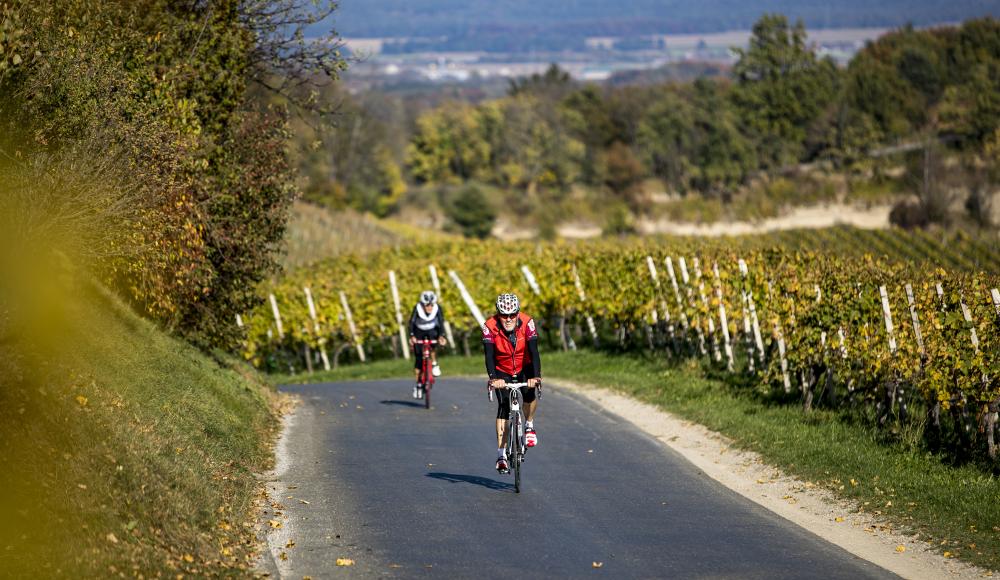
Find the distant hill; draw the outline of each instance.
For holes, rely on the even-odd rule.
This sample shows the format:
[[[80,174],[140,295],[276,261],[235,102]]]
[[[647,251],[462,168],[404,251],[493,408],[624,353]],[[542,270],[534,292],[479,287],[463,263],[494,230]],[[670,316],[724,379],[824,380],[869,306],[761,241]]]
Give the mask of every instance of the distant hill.
[[[527,45],[533,49],[548,49],[552,45],[582,45],[582,38],[594,36],[627,36],[747,30],[765,12],[779,12],[794,19],[802,19],[808,28],[895,27],[910,23],[920,26],[990,15],[1000,16],[1000,0],[882,0],[843,0],[835,3],[828,0],[703,0],[697,3],[686,0],[479,0],[340,0],[340,6],[332,20],[315,27],[316,33],[332,25],[344,37],[430,38],[465,49],[481,46],[507,51],[510,46]]]

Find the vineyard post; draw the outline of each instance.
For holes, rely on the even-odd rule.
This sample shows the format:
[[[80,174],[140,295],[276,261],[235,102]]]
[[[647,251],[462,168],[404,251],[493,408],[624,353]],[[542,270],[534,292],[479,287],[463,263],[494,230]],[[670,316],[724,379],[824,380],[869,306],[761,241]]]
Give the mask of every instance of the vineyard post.
[[[987,434],[988,454],[991,459],[995,459],[997,455],[997,450],[995,442],[995,430],[997,419],[995,408],[995,402],[992,406],[987,402],[987,409],[982,418],[982,425]],[[979,341],[974,322],[969,309],[965,303],[964,297],[960,299],[960,306],[964,319],[969,326],[970,332],[970,340],[976,354],[979,354]],[[989,384],[989,378],[984,371],[981,380],[984,386]]]
[[[970,336],[971,342],[976,352],[979,353],[979,342],[974,323],[971,317],[971,313],[965,303],[963,297],[960,301],[960,308],[961,308],[964,320],[969,324]]]
[[[996,449],[994,437],[995,428],[1000,417],[997,411],[997,400],[988,404],[986,425],[988,433],[988,444],[991,458],[996,459]],[[1000,292],[996,287],[990,290],[993,304],[998,318],[997,322],[1000,326]]]
[[[693,266],[698,286],[699,295],[703,306],[708,323],[708,329],[712,344],[713,357],[716,362],[721,362],[722,358],[713,318],[705,290],[699,259],[696,256],[693,260]]]
[[[765,361],[764,346],[754,299],[752,291],[747,288],[746,293],[750,312],[751,322],[753,329],[753,335],[757,348],[758,359],[760,364],[764,365]],[[749,274],[747,264],[743,259],[739,259],[738,262],[741,273],[744,279],[744,287],[749,288],[748,276]]]
[[[655,291],[663,313],[663,318],[667,328],[675,353],[678,349],[673,321],[670,314],[669,309],[663,296],[661,284],[658,278],[657,270],[653,258],[647,255],[646,259],[648,268],[650,272],[654,285]]]
[[[721,279],[717,262],[713,264],[713,271],[715,282],[716,297],[719,303],[719,310],[720,324],[724,341],[724,347],[727,359],[727,371],[732,372],[734,369],[734,359],[729,330],[727,317],[724,302]]]
[[[244,328],[244,324],[241,315],[237,313],[235,316],[236,318],[236,323],[238,327],[238,328],[242,329]]]
[[[894,357],[896,353],[897,346],[886,285],[881,285],[879,288],[885,326],[889,343],[890,355]],[[904,389],[900,386],[897,392],[897,384],[894,380],[891,391],[887,391],[889,398],[889,404],[886,412],[891,413],[893,404],[897,404],[901,416],[905,416],[906,410],[906,406],[904,402]]]
[[[401,347],[405,360],[409,360],[410,357],[408,340],[404,328],[399,295],[395,272],[391,270],[388,272],[391,290]]]
[[[922,365],[925,352],[919,320],[911,284],[907,283],[904,287],[907,298],[911,319],[911,323],[916,341],[918,346],[919,354],[921,355]]]
[[[521,270],[525,278],[533,292],[536,296],[540,296],[541,292],[540,287],[535,277],[528,267],[527,265],[522,265]]]
[[[308,341],[303,341],[303,352],[306,365],[306,369],[308,374],[313,374],[314,372],[313,364],[312,359],[312,352],[310,347]],[[303,325],[302,329],[303,335],[307,334],[309,332],[307,327]]]
[[[359,341],[356,328],[351,310],[348,303],[346,295],[342,290],[339,294],[340,299],[349,327],[350,332],[361,362],[366,362],[365,354],[362,343]]]
[[[331,370],[329,359],[325,348],[326,338],[321,333],[314,301],[309,287],[303,287],[306,298],[310,316],[313,322],[313,329],[315,333],[322,362],[326,371]]]
[[[785,393],[791,393],[791,385],[788,372],[788,366],[785,354],[786,354],[786,349],[785,342],[782,330],[778,322],[774,321],[774,330],[777,340],[781,367],[783,379],[783,385]]]
[[[685,286],[685,292],[687,300],[687,306],[696,311],[692,288],[690,284],[690,278],[684,257],[679,257],[679,264],[681,271],[682,281]],[[698,344],[700,355],[707,355],[707,350],[705,344],[705,337],[700,325],[696,319],[690,322],[695,329],[698,337]]]
[[[740,270],[743,281],[740,289],[741,293],[741,300],[743,327],[743,334],[747,352],[748,372],[752,374],[755,372],[754,353],[754,344],[751,320],[749,312],[749,303],[747,295],[745,268],[745,264],[743,260],[739,260]]]
[[[887,334],[889,347],[891,355],[895,355],[897,347],[889,302],[886,285],[880,285],[879,290],[884,321]]]
[[[441,301],[441,291],[440,284],[435,265],[429,265],[429,271],[435,293],[438,297],[438,304],[443,310],[443,305]],[[452,328],[449,321],[445,318],[444,323],[444,327],[449,346],[453,352],[457,349],[452,332]]]
[[[682,330],[686,332],[688,325],[686,314],[681,298],[678,284],[673,266],[672,258],[668,256],[664,261],[670,278],[676,301],[679,310]]]
[[[284,339],[284,335],[282,322],[278,306],[275,295],[272,293],[269,294],[269,299],[276,325],[279,337],[279,341]]]
[[[579,295],[581,302],[586,302],[586,295],[584,290],[575,263],[572,266],[572,271],[574,278],[574,283]],[[595,349],[598,345],[598,337],[595,324],[593,318],[589,312],[584,313],[592,339]]]
[[[455,284],[458,288],[463,299],[479,326],[482,327],[485,323],[485,318],[476,304],[462,281],[454,270],[449,270],[448,273]]]

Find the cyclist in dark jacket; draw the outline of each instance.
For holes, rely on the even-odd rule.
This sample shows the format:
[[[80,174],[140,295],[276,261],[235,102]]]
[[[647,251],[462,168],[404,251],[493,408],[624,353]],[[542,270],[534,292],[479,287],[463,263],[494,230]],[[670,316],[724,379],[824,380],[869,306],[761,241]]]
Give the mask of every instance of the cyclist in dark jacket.
[[[420,301],[413,309],[409,323],[409,342],[412,347],[419,340],[431,339],[443,347],[447,342],[444,336],[444,322],[443,313],[434,292],[428,290],[421,293]],[[415,371],[415,380],[419,381],[419,375],[423,360],[423,348],[414,348]],[[436,377],[441,375],[440,367],[437,362],[435,349],[431,347],[430,352],[432,363],[432,374]],[[414,386],[413,398],[420,398],[421,393],[418,388]]]

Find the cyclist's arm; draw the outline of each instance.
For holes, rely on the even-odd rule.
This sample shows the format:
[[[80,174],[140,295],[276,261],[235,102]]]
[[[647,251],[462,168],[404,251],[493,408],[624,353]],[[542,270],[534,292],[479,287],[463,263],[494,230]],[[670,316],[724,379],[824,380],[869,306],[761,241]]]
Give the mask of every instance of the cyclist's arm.
[[[491,381],[497,378],[495,354],[495,345],[491,342],[484,342],[486,373]]]
[[[417,328],[416,329],[417,308],[420,306],[415,306],[412,312],[410,317],[408,326],[409,330],[409,336],[415,336]]]
[[[537,344],[538,342],[537,338],[535,338],[527,341],[527,350],[530,356],[532,363],[530,366],[533,372],[533,376],[528,378],[541,378],[541,370],[539,353]]]
[[[443,308],[438,304],[438,311],[435,320],[435,325],[439,335],[444,335],[444,325]]]

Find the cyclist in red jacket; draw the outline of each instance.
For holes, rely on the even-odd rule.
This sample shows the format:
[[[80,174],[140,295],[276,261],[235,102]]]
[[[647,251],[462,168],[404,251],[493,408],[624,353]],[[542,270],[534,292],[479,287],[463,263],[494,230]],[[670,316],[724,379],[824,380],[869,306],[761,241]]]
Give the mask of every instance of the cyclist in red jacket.
[[[498,396],[498,410],[496,422],[498,453],[496,468],[501,474],[509,472],[504,442],[504,428],[510,412],[509,390],[503,389],[506,382],[528,382],[528,387],[522,390],[526,425],[525,437],[527,446],[534,447],[539,443],[533,422],[538,403],[537,394],[541,388],[540,360],[537,345],[538,333],[533,319],[520,311],[520,304],[516,295],[505,293],[497,297],[496,304],[497,314],[486,321],[483,326],[483,337],[486,367],[490,387],[495,389]]]

